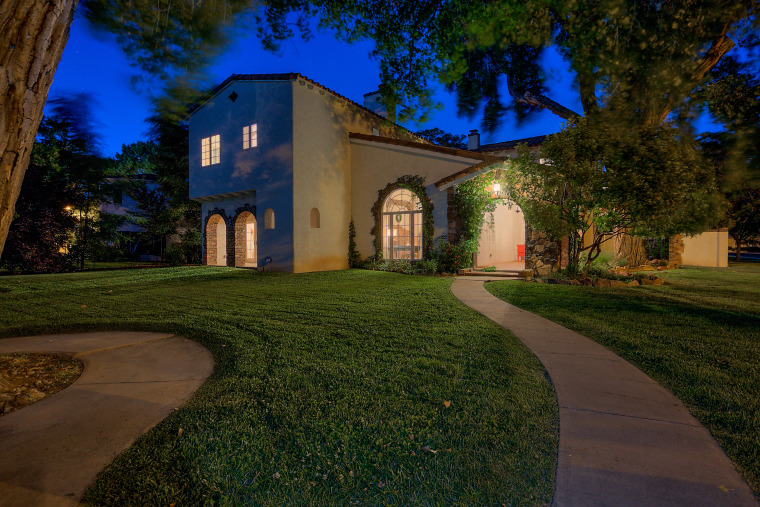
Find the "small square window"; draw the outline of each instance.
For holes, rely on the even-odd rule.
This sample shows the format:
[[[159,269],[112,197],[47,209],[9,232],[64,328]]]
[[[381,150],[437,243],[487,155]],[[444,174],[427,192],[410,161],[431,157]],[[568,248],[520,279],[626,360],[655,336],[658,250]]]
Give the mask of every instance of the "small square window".
[[[202,138],[202,166],[206,166],[220,163],[220,135],[218,134],[206,138]]]
[[[243,149],[248,149],[257,147],[257,124],[251,124],[243,127]]]

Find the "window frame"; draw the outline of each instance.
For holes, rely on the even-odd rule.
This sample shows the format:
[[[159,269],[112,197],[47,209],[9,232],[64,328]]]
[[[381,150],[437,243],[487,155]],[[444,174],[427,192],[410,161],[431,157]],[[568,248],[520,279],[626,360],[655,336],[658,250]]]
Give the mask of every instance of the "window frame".
[[[414,191],[403,187],[399,187],[391,191],[384,199],[380,216],[381,228],[383,257],[389,260],[407,260],[411,262],[416,262],[424,259],[424,221],[422,201]],[[410,255],[408,259],[404,258],[398,258],[394,256],[395,248],[394,250],[395,239],[393,223],[396,215],[409,215],[409,225],[411,244]],[[405,211],[387,211],[389,200],[398,192],[408,192],[411,196],[411,201],[413,209]],[[415,256],[415,240],[419,235],[419,253]],[[386,235],[386,231],[390,231],[390,235]],[[401,219],[396,221],[400,223]],[[388,256],[385,256],[387,250]]]
[[[221,163],[221,143],[220,134],[214,134],[201,139],[201,166],[206,167],[212,165],[216,165]]]
[[[254,149],[258,147],[258,130],[257,123],[253,123],[248,125],[243,126],[243,150],[247,150]]]

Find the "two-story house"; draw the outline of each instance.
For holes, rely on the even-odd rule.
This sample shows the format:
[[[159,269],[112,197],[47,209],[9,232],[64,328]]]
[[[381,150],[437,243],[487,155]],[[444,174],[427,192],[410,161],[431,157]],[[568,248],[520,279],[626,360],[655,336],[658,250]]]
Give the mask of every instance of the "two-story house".
[[[478,133],[471,133],[467,151],[437,146],[389,120],[377,100],[378,94],[366,94],[364,107],[299,74],[234,74],[219,85],[188,115],[190,151],[190,197],[202,204],[204,264],[217,266],[264,267],[277,271],[298,272],[346,269],[348,265],[349,222],[354,220],[357,249],[363,258],[379,254],[385,259],[420,260],[440,237],[456,237],[458,224],[451,205],[452,186],[499,166],[516,154],[516,144],[525,143],[537,150],[543,136],[481,146]],[[482,266],[511,265],[531,259],[526,267],[552,269],[559,268],[561,253],[541,254],[525,236],[530,233],[518,206],[501,206],[487,221],[491,224],[482,234],[476,263]],[[696,264],[718,266],[727,265],[726,232],[716,231],[690,240],[689,253],[706,258],[693,257]]]

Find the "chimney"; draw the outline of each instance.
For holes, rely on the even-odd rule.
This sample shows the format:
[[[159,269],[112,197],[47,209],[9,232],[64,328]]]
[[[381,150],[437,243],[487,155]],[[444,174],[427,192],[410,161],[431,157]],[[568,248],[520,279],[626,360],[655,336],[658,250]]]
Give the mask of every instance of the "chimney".
[[[470,131],[468,138],[468,150],[474,151],[480,148],[480,135],[477,129],[474,129]]]
[[[380,96],[380,91],[375,91],[364,94],[364,107],[369,110],[379,115],[387,118],[387,111],[384,105],[379,102]]]
[[[395,106],[391,107],[390,110],[381,102],[381,96],[380,91],[374,91],[364,95],[364,107],[369,110],[393,122],[396,122],[396,110]]]

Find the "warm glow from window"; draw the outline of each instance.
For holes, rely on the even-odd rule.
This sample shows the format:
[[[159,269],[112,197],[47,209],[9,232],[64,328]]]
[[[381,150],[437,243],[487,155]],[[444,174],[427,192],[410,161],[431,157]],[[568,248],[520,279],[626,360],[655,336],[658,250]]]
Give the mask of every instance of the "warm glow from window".
[[[206,166],[220,163],[220,135],[218,134],[206,138],[202,138],[202,166]]]
[[[243,149],[256,148],[258,143],[257,140],[257,124],[251,124],[251,125],[243,127]]]
[[[401,188],[392,192],[387,198],[383,207],[382,219],[383,237],[383,255],[385,259],[397,259],[418,260],[422,259],[422,204],[416,195],[408,189]]]
[[[256,238],[255,229],[255,222],[251,221],[246,223],[246,261],[255,261],[255,242]]]

